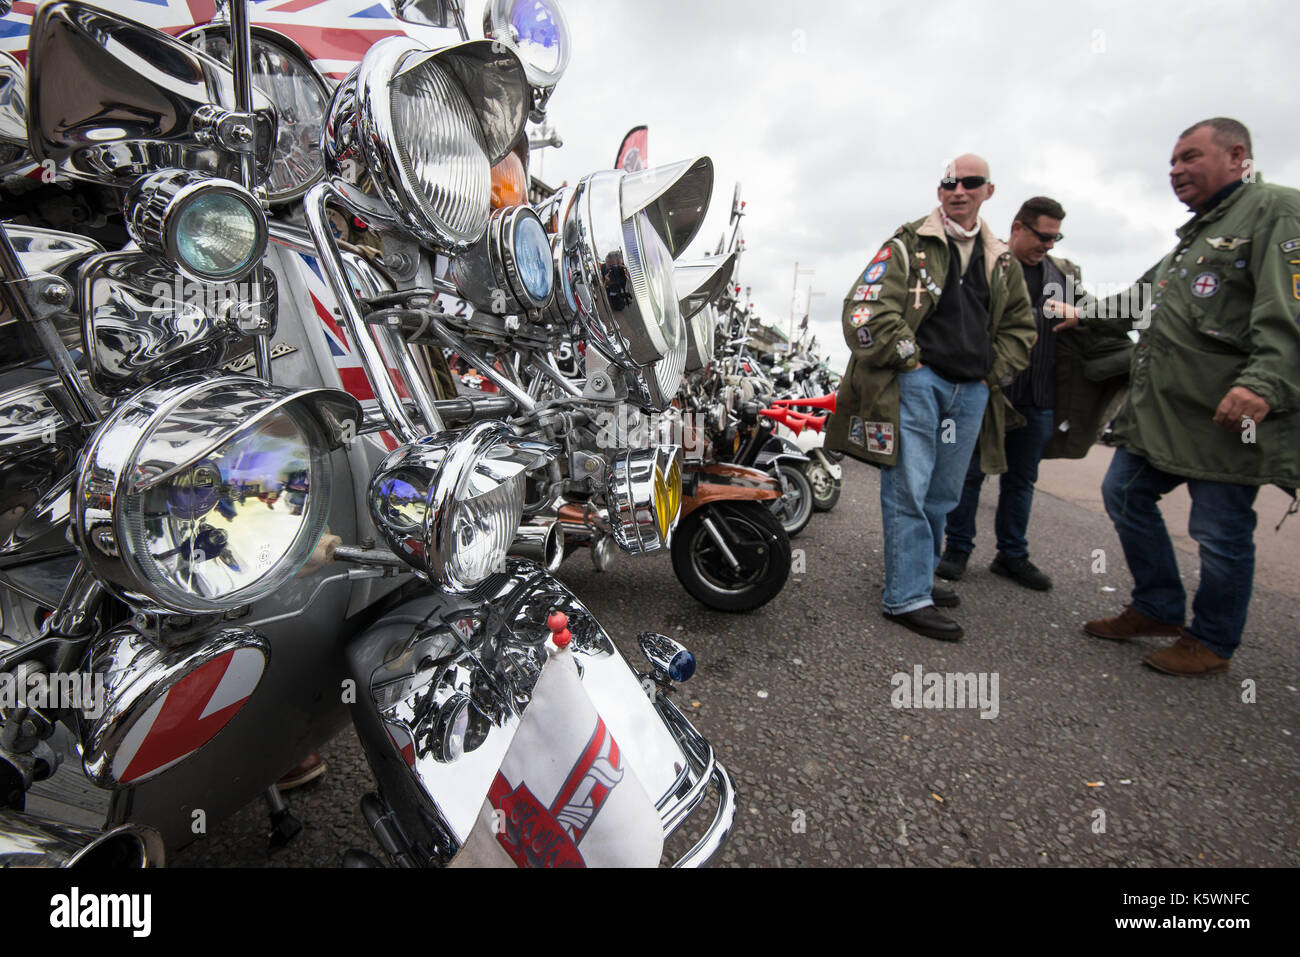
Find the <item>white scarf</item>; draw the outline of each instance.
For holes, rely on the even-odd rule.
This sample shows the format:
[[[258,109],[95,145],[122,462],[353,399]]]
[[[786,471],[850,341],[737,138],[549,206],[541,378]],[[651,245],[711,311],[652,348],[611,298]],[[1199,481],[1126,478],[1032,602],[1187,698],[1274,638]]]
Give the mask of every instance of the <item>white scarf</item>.
[[[973,229],[968,230],[949,218],[946,214],[941,212],[942,222],[946,233],[953,238],[957,240],[971,240],[979,235],[981,228],[981,222],[978,218]]]

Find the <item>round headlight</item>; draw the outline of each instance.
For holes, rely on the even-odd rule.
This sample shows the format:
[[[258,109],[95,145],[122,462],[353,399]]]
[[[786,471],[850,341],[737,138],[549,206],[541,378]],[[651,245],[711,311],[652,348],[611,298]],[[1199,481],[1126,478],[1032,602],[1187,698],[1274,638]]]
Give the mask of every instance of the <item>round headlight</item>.
[[[484,32],[487,37],[503,43],[517,54],[524,66],[529,83],[540,88],[553,87],[565,72],[571,55],[571,41],[567,21],[559,4],[553,0],[492,0],[484,14]]]
[[[265,184],[271,203],[287,202],[297,198],[321,177],[323,170],[320,142],[330,94],[324,82],[302,51],[285,38],[259,27],[252,27],[252,77],[254,85],[269,97],[275,106],[279,121],[270,177]],[[230,64],[229,37],[227,28],[206,25],[181,37],[209,56]]]
[[[584,178],[557,207],[563,246],[562,274],[572,281],[573,301],[589,342],[624,372],[632,400],[643,407],[666,409],[678,389],[686,360],[687,345],[684,321],[674,281],[674,256],[697,233],[712,183],[712,162],[705,157],[631,175],[623,171],[600,172]]]
[[[553,447],[521,439],[500,423],[486,421],[461,432],[431,436],[395,450],[381,462],[370,484],[369,502],[371,517],[394,551],[420,573],[448,591],[465,593],[504,568],[505,559],[523,515],[525,472],[546,462],[557,450]]]
[[[514,233],[514,254],[521,282],[528,294],[537,302],[546,302],[550,297],[554,280],[554,274],[548,239],[540,222],[535,218],[527,218],[520,222]]]
[[[619,453],[607,468],[605,479],[609,520],[613,530],[613,536],[620,547],[632,554],[648,553],[669,547],[672,533],[680,516],[682,497],[681,447],[677,446],[656,446],[648,449],[630,450]]]
[[[91,572],[127,603],[190,613],[206,613],[237,608],[265,597],[291,577],[313,552],[328,519],[332,476],[328,455],[361,421],[357,401],[337,390],[293,391],[234,376],[213,378],[206,374],[186,374],[140,391],[117,408],[92,437],[78,478],[74,527]]]
[[[484,237],[470,249],[452,259],[451,274],[461,296],[482,311],[500,315],[521,313],[544,308],[550,302],[555,280],[550,241],[536,214],[528,206],[493,210]]]
[[[142,177],[129,188],[124,202],[124,217],[128,233],[145,251],[178,264],[185,274],[204,281],[234,281],[243,277],[260,261],[266,250],[268,235],[265,216],[258,201],[243,187],[229,180],[205,178],[202,174],[178,170],[165,170]]]
[[[422,241],[453,251],[464,251],[482,236],[488,220],[492,188],[491,165],[505,156],[524,128],[530,96],[521,64],[513,54],[483,40],[433,52],[404,37],[388,37],[372,46],[354,72],[339,85],[331,102],[322,144],[326,167],[332,175],[341,175],[345,161],[361,162],[367,170],[387,207],[368,211],[368,215],[388,216]],[[473,77],[472,85],[464,86],[460,77]]]

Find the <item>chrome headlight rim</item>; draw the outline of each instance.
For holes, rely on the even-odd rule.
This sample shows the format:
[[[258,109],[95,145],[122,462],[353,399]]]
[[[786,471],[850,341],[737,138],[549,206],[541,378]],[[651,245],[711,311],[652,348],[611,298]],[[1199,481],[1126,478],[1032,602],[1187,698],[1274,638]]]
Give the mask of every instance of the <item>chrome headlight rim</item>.
[[[629,554],[646,554],[670,548],[673,533],[680,518],[682,502],[682,448],[675,445],[661,445],[645,448],[620,451],[607,466],[605,476],[607,513],[616,543]]]
[[[517,0],[492,0],[484,9],[483,31],[485,36],[510,48],[520,59],[529,82],[532,86],[545,90],[553,89],[566,71],[571,57],[572,39],[567,20],[560,3],[549,0],[541,0],[558,30],[558,63],[549,70],[526,57],[511,29],[511,14]]]
[[[288,36],[269,28],[255,24],[250,26],[250,33],[255,43],[259,41],[276,48],[298,67],[302,73],[317,89],[327,111],[333,92],[304,49]],[[308,179],[290,188],[273,192],[268,189],[268,201],[274,205],[295,202],[324,177],[324,165],[322,157],[317,168]],[[197,26],[179,35],[178,39],[193,46],[206,54],[206,49],[196,45],[195,40],[204,40],[210,35],[228,39],[229,31],[225,25],[209,23]],[[281,123],[283,123],[283,113],[271,94],[263,90],[264,94],[276,108]],[[274,150],[271,165],[275,165]]]
[[[236,282],[249,275],[265,256],[269,240],[269,232],[265,213],[255,196],[239,183],[186,170],[170,169],[149,174],[138,179],[128,188],[123,206],[124,218],[129,236],[143,249],[162,259],[175,263],[185,277],[208,283]],[[183,217],[195,201],[215,196],[233,197],[247,210],[253,221],[255,236],[250,252],[237,268],[224,272],[206,272],[188,260],[181,252],[180,229]]]
[[[379,465],[370,482],[368,501],[371,518],[392,549],[421,576],[451,594],[471,594],[501,570],[488,563],[488,571],[477,577],[464,575],[458,567],[455,537],[459,506],[469,501],[462,496],[475,471],[488,460],[495,449],[502,448],[507,454],[505,461],[518,467],[510,476],[492,476],[499,484],[483,495],[492,494],[508,481],[523,483],[526,472],[552,459],[559,448],[519,437],[506,424],[489,420],[459,431],[430,436],[392,451]],[[407,484],[418,496],[422,514],[404,522],[389,506],[393,483]],[[501,538],[500,557],[502,565],[522,519],[522,486],[518,514],[510,515],[509,534]]]
[[[483,311],[503,315],[544,310],[556,295],[556,277],[553,266],[552,249],[540,219],[531,207],[521,205],[492,210],[483,238],[468,251],[454,258],[451,265],[452,276],[462,296]],[[538,296],[525,280],[516,243],[522,230],[533,230],[543,243],[533,252],[541,252],[545,257],[544,271],[547,289],[544,296]]]
[[[531,96],[522,64],[510,50],[486,40],[470,41],[434,51],[407,37],[387,37],[372,46],[358,66],[337,87],[327,109],[322,150],[326,173],[341,182],[343,160],[353,158],[363,163],[383,201],[364,211],[372,218],[397,226],[424,242],[451,252],[463,252],[480,239],[486,227],[490,208],[490,169],[505,156],[524,130]],[[473,119],[465,133],[474,139],[484,161],[474,180],[482,179],[482,197],[463,229],[445,222],[423,194],[402,146],[394,111],[395,83],[403,76],[424,66],[435,70],[444,78],[457,104],[462,102]],[[477,167],[477,156],[468,161]]]
[[[83,453],[74,484],[72,528],[84,561],[92,575],[112,593],[132,607],[178,613],[207,614],[234,610],[265,597],[294,575],[315,548],[329,515],[330,452],[351,438],[362,418],[359,403],[344,391],[322,388],[294,390],[235,375],[214,377],[204,371],[182,374],[143,388],[117,406],[96,429]],[[308,521],[304,519],[289,546],[261,576],[221,596],[205,596],[183,590],[150,571],[156,561],[141,547],[132,525],[134,503],[169,481],[201,466],[209,456],[249,435],[281,412],[302,430],[310,454],[323,460],[322,473],[312,476],[313,487],[323,494]],[[193,442],[168,465],[152,464],[146,477],[137,474],[148,445],[181,410],[186,410],[185,431]],[[252,395],[257,406],[233,425],[210,420],[208,432],[187,405],[241,390]]]

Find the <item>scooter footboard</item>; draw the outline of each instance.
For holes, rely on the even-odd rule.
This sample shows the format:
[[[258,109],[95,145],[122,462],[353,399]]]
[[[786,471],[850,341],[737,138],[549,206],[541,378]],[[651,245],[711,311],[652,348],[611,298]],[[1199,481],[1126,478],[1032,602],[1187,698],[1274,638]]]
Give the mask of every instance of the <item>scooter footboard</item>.
[[[607,632],[567,588],[530,561],[510,561],[506,573],[496,576],[472,597],[451,596],[432,589],[401,604],[352,641],[347,650],[348,667],[357,685],[354,720],[380,788],[382,825],[376,835],[396,865],[439,866],[449,862],[469,834],[518,727],[546,659],[547,617],[553,610],[565,613],[573,639],[570,646],[587,694],[659,812],[666,840],[689,822],[691,835],[702,825],[704,834],[676,863],[680,867],[706,864],[726,840],[735,812],[734,784],[707,742],[657,688],[652,702],[639,676],[617,650]],[[705,822],[700,812],[710,794],[717,800],[713,817]]]

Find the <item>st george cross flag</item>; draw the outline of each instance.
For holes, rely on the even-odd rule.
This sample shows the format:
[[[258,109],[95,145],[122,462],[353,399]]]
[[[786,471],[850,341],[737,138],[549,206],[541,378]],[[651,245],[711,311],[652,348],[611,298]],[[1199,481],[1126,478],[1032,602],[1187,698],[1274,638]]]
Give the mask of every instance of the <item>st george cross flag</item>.
[[[582,686],[571,652],[566,648],[550,654],[513,740],[467,840],[453,861],[451,867],[657,867],[663,852],[663,831],[657,810]]]

